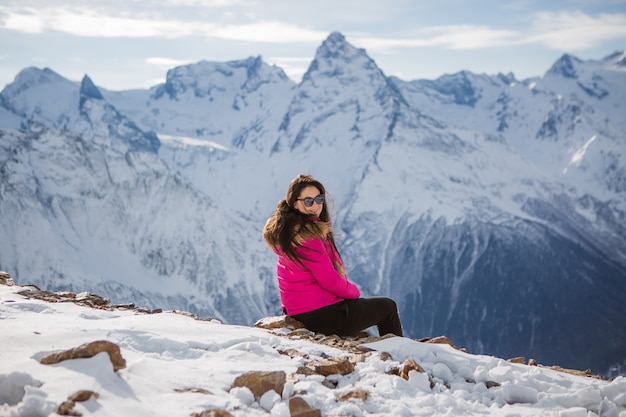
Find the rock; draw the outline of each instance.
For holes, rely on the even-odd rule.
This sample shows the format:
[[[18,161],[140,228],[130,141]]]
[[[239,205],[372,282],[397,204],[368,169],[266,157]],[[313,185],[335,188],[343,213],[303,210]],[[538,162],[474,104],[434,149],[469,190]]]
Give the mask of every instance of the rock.
[[[458,350],[460,350],[448,337],[444,336],[439,336],[437,337],[429,338],[418,340],[421,342],[427,343],[442,344],[447,344]]]
[[[307,376],[315,374],[315,371],[312,369],[306,366],[299,366],[297,370],[296,369],[296,374]]]
[[[354,365],[346,358],[334,358],[331,359],[315,362],[313,364],[314,369],[316,373],[326,376],[337,374],[346,375],[354,371]]]
[[[277,352],[282,355],[286,355],[292,358],[297,357],[307,357],[308,355],[297,350],[292,348],[289,348],[284,350],[278,349],[277,348]]]
[[[74,407],[75,403],[72,401],[66,401],[59,405],[59,406],[56,413],[59,415],[66,416],[82,416],[82,414],[75,410],[74,411]]]
[[[201,317],[194,313],[188,312],[189,311],[176,310],[172,310],[171,313],[186,316],[194,319],[195,320],[202,321],[206,321],[215,323],[224,324],[223,323],[220,319],[212,317]],[[148,312],[151,313],[162,313],[162,309],[157,309],[153,310],[149,310]]]
[[[86,401],[93,397],[96,399],[99,398],[99,394],[95,392],[87,390],[81,390],[72,395],[68,397],[68,400],[62,403],[57,409],[57,414],[61,415],[70,416],[81,416],[82,414],[74,409],[75,403],[78,402]]]
[[[299,397],[292,397],[289,401],[289,405],[290,417],[321,417],[321,411],[317,409],[310,406],[303,398]]]
[[[230,413],[224,410],[220,409],[214,409],[216,408],[209,410],[205,410],[199,413],[193,413],[192,412],[191,417],[232,417],[234,416]]]
[[[177,388],[173,390],[178,393],[194,393],[207,394],[211,395],[213,394],[212,392],[202,388],[187,388],[179,389]]]
[[[66,351],[49,355],[41,359],[40,363],[45,365],[58,363],[65,360],[81,358],[90,358],[101,352],[107,352],[113,366],[114,371],[117,371],[126,367],[126,362],[121,355],[119,346],[109,341],[94,341]]]
[[[512,363],[524,364],[526,361],[525,357],[517,357],[513,358],[507,359],[507,362]]]
[[[76,302],[84,302],[96,306],[105,306],[110,303],[110,299],[101,297],[95,294],[88,292],[80,292],[82,293],[76,294],[74,298]]]
[[[93,391],[87,390],[80,390],[82,391],[78,391],[74,394],[69,397],[68,396],[68,400],[76,402],[81,402],[86,401],[93,397],[93,398],[97,399],[99,398],[99,394]]]
[[[0,285],[12,286],[16,286],[17,285],[7,272],[3,271],[0,271]]]
[[[587,369],[583,371],[572,369],[563,368],[557,365],[556,365],[548,367],[551,369],[561,372],[579,376],[596,378],[597,379],[602,379],[602,377],[598,375],[592,375],[591,369]]]
[[[284,371],[267,372],[257,371],[252,371],[241,375],[236,378],[231,388],[240,387],[247,387],[253,393],[256,400],[258,401],[264,393],[270,390],[274,390],[277,394],[282,395],[283,390],[286,380],[286,375]]]
[[[488,380],[488,381],[483,382],[488,389],[501,386],[501,384],[497,382]]]
[[[422,373],[426,372],[423,368],[412,359],[408,359],[404,361],[401,371],[399,376],[408,381],[409,377],[409,372],[412,370]]]
[[[358,399],[364,401],[369,397],[369,392],[363,389],[359,388],[342,395],[338,397],[338,401],[347,401],[351,399]]]
[[[292,330],[302,329],[306,328],[302,323],[295,319],[289,316],[284,315],[280,316],[275,316],[265,317],[257,321],[254,325],[256,327],[262,328],[270,330],[282,328],[288,328]]]

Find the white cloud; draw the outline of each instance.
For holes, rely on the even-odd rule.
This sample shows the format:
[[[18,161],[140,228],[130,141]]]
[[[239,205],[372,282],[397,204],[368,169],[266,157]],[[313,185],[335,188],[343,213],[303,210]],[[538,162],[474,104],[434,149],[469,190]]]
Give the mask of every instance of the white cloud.
[[[546,12],[537,13],[531,29],[533,33],[524,41],[530,43],[540,43],[554,49],[572,51],[590,48],[603,41],[626,38],[626,14],[600,14],[596,18],[579,11],[572,12],[567,11],[558,13]]]
[[[145,60],[148,64],[161,68],[165,68],[168,69],[174,67],[189,64],[193,61],[185,60],[178,60],[169,58],[161,57],[150,57]]]
[[[257,23],[218,26],[214,27],[215,33],[204,33],[208,36],[213,36],[225,39],[256,42],[279,43],[318,43],[329,35],[327,31],[317,31],[301,27],[297,25],[285,23],[277,21],[262,21]]]
[[[239,5],[244,2],[240,0],[164,0],[164,3],[175,7],[186,6],[197,6],[218,8],[223,7],[230,7]]]
[[[354,43],[369,50],[383,52],[390,49],[424,47],[441,47],[452,50],[461,50],[482,49],[505,46],[517,46],[523,44],[540,44],[552,49],[571,51],[592,48],[603,42],[618,39],[626,39],[626,14],[601,14],[596,17],[578,11],[574,12],[565,12],[540,12],[535,14],[532,24],[527,30],[500,30],[485,26],[467,25],[434,26],[421,29],[414,37],[397,38],[357,37],[353,39]]]
[[[104,8],[98,9],[88,6],[40,6],[36,7],[0,6],[0,28],[33,34],[42,33],[51,30],[82,37],[183,39],[191,37],[274,44],[317,44],[327,37],[330,29],[298,24],[270,17],[255,21],[252,11],[244,17],[241,13],[234,13],[233,5],[243,10],[262,3],[247,3],[243,0],[161,0],[156,2],[155,7],[133,12],[121,4],[119,9]],[[580,11],[563,11],[559,12],[536,12],[527,28],[498,29],[495,21],[491,26],[471,24],[430,26],[403,36],[389,37],[354,31],[349,38],[354,44],[372,51],[383,53],[402,48],[439,47],[451,50],[467,50],[526,44],[539,44],[553,49],[573,51],[592,47],[604,41],[626,38],[626,14],[603,14],[592,16]],[[179,8],[188,8],[194,15],[188,21],[181,15],[168,12]],[[207,8],[221,8],[218,13],[200,13]]]
[[[519,37],[519,33],[515,31],[507,30],[492,29],[484,26],[464,25],[455,25],[457,26],[433,27],[428,30],[435,33],[439,32],[441,34],[436,35],[430,40],[431,46],[442,46],[451,49],[479,49],[505,45],[516,41]]]
[[[41,33],[47,30],[52,30],[83,37],[158,38],[181,38],[195,36],[252,42],[279,43],[318,43],[326,37],[329,33],[309,29],[293,24],[276,21],[265,21],[237,24],[225,24],[200,21],[192,21],[153,19],[142,17],[124,17],[102,14],[90,9],[74,10],[59,8],[29,8],[11,9],[7,7],[0,7],[0,12],[4,17],[0,23],[1,28],[30,33]]]
[[[6,7],[0,7],[0,14],[2,18],[0,21],[0,27],[5,29],[14,30],[27,33],[41,33],[45,28],[44,23],[35,10],[30,9],[26,9],[18,11],[13,11]]]
[[[448,49],[477,49],[505,45],[516,41],[520,37],[518,32],[507,30],[495,30],[484,26],[464,25],[454,25],[450,26],[439,26],[426,28],[420,31],[415,38],[398,38],[394,39],[386,38],[362,38],[354,41],[360,46],[370,50],[384,50],[390,48],[421,47],[444,47]]]

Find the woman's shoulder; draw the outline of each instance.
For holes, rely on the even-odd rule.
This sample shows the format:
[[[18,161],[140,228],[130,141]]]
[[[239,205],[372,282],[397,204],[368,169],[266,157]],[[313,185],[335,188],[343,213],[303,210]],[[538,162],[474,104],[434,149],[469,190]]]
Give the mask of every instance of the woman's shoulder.
[[[295,237],[294,241],[298,244],[302,244],[307,241],[312,240],[320,240],[324,241],[332,230],[330,222],[318,221],[308,222],[304,224],[300,224],[296,226],[295,231]]]

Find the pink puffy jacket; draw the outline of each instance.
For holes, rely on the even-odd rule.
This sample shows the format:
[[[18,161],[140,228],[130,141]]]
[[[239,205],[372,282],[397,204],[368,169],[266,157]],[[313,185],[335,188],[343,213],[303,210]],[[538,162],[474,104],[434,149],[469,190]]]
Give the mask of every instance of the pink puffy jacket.
[[[280,249],[274,248],[278,256],[277,267],[278,282],[282,304],[288,315],[295,315],[315,310],[341,301],[345,299],[357,299],[360,295],[360,290],[356,285],[348,281],[340,258],[328,239],[317,237],[313,237],[304,241],[301,248],[296,249],[305,268],[285,256]]]

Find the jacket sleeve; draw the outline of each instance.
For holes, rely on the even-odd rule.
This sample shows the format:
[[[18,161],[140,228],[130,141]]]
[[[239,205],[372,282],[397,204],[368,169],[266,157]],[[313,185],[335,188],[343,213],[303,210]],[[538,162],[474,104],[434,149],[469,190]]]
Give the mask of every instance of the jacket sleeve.
[[[304,266],[311,272],[321,287],[339,297],[346,299],[357,299],[360,295],[360,291],[358,287],[340,275],[335,269],[331,257],[326,251],[324,243],[321,239],[314,238],[308,240],[303,243],[301,248],[297,249]]]

